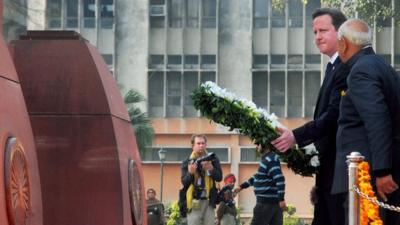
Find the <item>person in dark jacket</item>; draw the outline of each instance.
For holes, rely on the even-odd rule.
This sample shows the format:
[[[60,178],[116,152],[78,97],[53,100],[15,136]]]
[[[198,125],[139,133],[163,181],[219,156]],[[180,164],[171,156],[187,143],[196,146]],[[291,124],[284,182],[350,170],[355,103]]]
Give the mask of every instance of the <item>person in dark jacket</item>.
[[[206,149],[207,143],[206,135],[198,134],[192,136],[191,140],[192,148],[192,152],[189,158],[183,161],[181,169],[181,180],[183,187],[180,192],[180,199],[179,201],[180,209],[187,213],[187,221],[188,225],[215,225],[215,208],[218,195],[216,186],[216,182],[220,182],[222,179],[222,172],[219,159],[213,154],[209,154]]]
[[[353,151],[359,151],[370,165],[372,174],[372,181],[380,198],[392,205],[400,206],[400,195],[398,187],[400,179],[400,77],[385,59],[375,54],[371,46],[372,40],[371,28],[363,21],[358,19],[353,19],[346,22],[340,27],[338,32],[339,54],[341,59],[350,70],[347,81],[348,88],[343,95],[340,107],[340,113],[338,122],[336,163],[333,187],[332,191],[336,193],[348,193],[348,183],[346,157]],[[382,210],[381,215],[385,225],[400,225],[400,213]]]
[[[219,198],[221,199],[217,210],[217,215],[218,225],[235,225],[236,223],[236,218],[237,214],[236,209],[234,198],[234,194],[233,192],[236,181],[236,178],[234,174],[230,173],[224,177],[224,185],[219,192]]]
[[[148,225],[163,225],[164,223],[164,207],[163,203],[159,201],[156,197],[156,192],[153,188],[149,188],[147,191],[147,200],[146,198],[147,206],[147,211]]]
[[[313,120],[291,131],[283,128],[280,128],[281,136],[272,142],[277,149],[283,152],[287,150],[296,143],[301,147],[314,143],[319,155],[320,165],[317,172],[315,186],[312,190],[314,209],[314,216],[312,225],[343,225],[345,221],[345,210],[343,206],[345,203],[345,195],[341,194],[332,194],[331,191],[335,164],[337,120],[339,116],[339,105],[341,97],[341,93],[346,89],[346,79],[348,72],[341,62],[338,56],[337,41],[337,31],[341,24],[346,21],[346,17],[339,10],[331,8],[322,8],[317,10],[312,14],[313,22],[313,27],[315,42],[321,53],[330,57],[329,63],[327,64],[324,79],[320,89],[314,113]]]

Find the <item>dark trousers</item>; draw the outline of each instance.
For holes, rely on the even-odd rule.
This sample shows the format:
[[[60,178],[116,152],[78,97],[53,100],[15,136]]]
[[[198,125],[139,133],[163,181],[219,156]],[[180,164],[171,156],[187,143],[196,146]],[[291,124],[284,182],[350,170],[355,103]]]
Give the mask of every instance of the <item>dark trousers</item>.
[[[384,209],[380,208],[380,212],[382,220],[383,220],[385,225],[400,225],[400,213],[393,211],[387,210],[389,209]],[[395,206],[400,206],[400,190],[398,189],[389,195],[386,196],[388,196],[388,200],[387,204]]]
[[[317,203],[314,206],[314,217],[312,225],[342,225],[346,224],[346,217],[345,219],[346,211],[345,213],[346,194],[330,194],[330,190],[318,188],[316,190]]]
[[[282,209],[280,208],[278,203],[256,203],[256,205],[253,210],[253,217],[251,223],[251,225],[282,225],[283,223],[283,216]]]

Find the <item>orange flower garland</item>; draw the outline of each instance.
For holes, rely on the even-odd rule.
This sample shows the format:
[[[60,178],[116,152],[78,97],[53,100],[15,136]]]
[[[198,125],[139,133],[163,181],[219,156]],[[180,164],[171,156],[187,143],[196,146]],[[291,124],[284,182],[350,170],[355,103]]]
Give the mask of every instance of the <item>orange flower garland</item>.
[[[360,224],[363,225],[383,225],[383,223],[379,215],[379,207],[371,202],[364,198],[360,198]],[[376,199],[375,193],[373,190],[371,183],[370,184],[371,178],[369,172],[369,166],[368,162],[363,162],[358,165],[358,186],[361,192],[365,194],[374,199]]]

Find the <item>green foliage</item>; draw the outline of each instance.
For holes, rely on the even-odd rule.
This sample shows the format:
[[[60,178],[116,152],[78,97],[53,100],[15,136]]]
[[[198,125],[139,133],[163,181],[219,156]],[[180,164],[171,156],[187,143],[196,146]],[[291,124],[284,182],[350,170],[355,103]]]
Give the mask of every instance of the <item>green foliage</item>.
[[[276,10],[283,11],[285,10],[285,6],[288,1],[291,1],[289,0],[272,0],[272,8]],[[308,0],[302,0],[303,4],[307,4]]]
[[[397,25],[400,25],[400,0],[394,0],[395,7],[393,9],[392,0],[321,0],[322,6],[327,6],[337,8],[341,10],[348,18],[353,18],[357,17],[362,19],[366,21],[372,27],[375,21],[382,21],[390,19],[394,17],[397,21]],[[290,0],[272,0],[272,7],[277,10],[285,11],[285,4]],[[301,0],[304,4],[308,4],[308,0]]]
[[[206,117],[215,122],[223,125],[229,127],[231,131],[235,130],[249,137],[255,144],[259,144],[265,148],[269,148],[279,154],[282,161],[287,163],[287,166],[297,174],[304,176],[311,176],[316,172],[316,168],[310,164],[311,158],[315,156],[317,152],[310,154],[305,152],[305,150],[294,147],[291,151],[287,151],[284,153],[279,153],[270,142],[279,136],[277,132],[272,125],[273,121],[265,117],[265,115],[260,113],[260,109],[253,108],[248,105],[255,104],[246,102],[242,99],[233,99],[226,97],[222,97],[211,91],[211,86],[216,84],[206,82],[193,92],[191,96],[194,103],[194,107],[202,113]]]
[[[240,214],[241,216],[241,211],[242,211],[241,207],[237,206],[239,207],[236,207],[236,225],[242,225],[244,224],[244,220],[243,222],[241,218]]]
[[[168,219],[166,225],[183,225],[187,223],[183,222],[180,213],[178,203],[178,201],[175,201],[168,205],[167,204],[166,212],[168,216],[169,214]]]
[[[305,224],[302,219],[298,218],[295,214],[296,212],[296,207],[294,205],[290,204],[287,205],[288,209],[284,213],[283,225],[305,225]]]
[[[375,21],[380,20],[384,20],[389,19],[393,17],[399,18],[399,10],[395,11],[392,6],[392,0],[322,0],[322,3],[332,7],[340,8],[349,18],[353,18],[357,16],[365,21],[371,25],[373,25]],[[397,0],[396,0],[397,8],[400,6]],[[358,13],[358,15],[355,14]]]
[[[134,129],[135,134],[138,147],[142,155],[147,147],[151,146],[154,136],[154,130],[151,123],[150,119],[145,112],[142,112],[140,108],[136,104],[141,102],[146,99],[138,92],[133,90],[129,90],[124,96],[124,101],[127,107],[130,120]]]

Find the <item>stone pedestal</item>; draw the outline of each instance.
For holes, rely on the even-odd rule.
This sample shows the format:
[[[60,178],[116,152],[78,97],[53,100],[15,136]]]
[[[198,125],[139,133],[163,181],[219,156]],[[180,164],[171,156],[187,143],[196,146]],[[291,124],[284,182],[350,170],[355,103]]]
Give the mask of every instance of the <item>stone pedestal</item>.
[[[42,225],[42,205],[39,174],[36,152],[32,131],[24,99],[21,88],[15,68],[9,52],[2,36],[2,11],[3,9],[2,0],[0,0],[0,103],[0,200],[0,224],[9,225]]]
[[[131,123],[119,90],[103,59],[96,49],[74,32],[62,31],[32,31],[17,41],[12,42],[11,46],[14,62],[16,66],[31,122],[36,144],[41,180],[43,207],[43,225],[115,225],[148,224],[145,220],[145,204],[142,173],[140,159]]]

